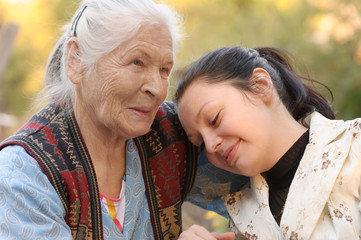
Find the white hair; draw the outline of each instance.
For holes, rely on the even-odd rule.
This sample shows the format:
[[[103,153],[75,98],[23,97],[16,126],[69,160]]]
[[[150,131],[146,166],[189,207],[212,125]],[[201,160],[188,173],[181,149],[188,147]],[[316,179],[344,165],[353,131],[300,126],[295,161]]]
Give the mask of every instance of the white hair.
[[[70,106],[71,100],[71,95],[74,90],[73,85],[68,79],[66,65],[66,49],[67,43],[71,37],[75,36],[78,38],[79,50],[79,56],[77,56],[81,62],[89,72],[101,57],[111,52],[121,44],[135,36],[141,27],[148,24],[164,25],[168,27],[173,43],[173,55],[176,50],[177,44],[181,37],[180,30],[181,19],[177,13],[170,9],[167,5],[160,3],[156,3],[151,0],[83,0],[79,7],[79,9],[74,15],[70,23],[63,27],[64,32],[55,46],[48,60],[45,73],[45,95],[52,101],[56,100],[68,107]]]

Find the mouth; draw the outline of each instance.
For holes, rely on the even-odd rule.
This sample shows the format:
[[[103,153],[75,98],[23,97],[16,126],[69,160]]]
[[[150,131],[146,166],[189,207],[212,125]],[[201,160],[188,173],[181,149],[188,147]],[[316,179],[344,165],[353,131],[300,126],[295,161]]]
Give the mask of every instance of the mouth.
[[[143,117],[149,117],[151,115],[153,108],[149,107],[139,106],[141,107],[130,107],[129,110],[130,110],[138,116]]]
[[[239,147],[240,141],[241,141],[240,139],[230,147],[227,150],[223,155],[223,158],[228,165],[232,165],[233,161],[234,158],[236,154]]]

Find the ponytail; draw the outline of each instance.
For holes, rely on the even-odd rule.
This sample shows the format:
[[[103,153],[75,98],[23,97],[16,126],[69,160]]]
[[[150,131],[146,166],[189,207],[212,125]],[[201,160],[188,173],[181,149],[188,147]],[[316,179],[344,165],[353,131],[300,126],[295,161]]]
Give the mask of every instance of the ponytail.
[[[271,77],[276,83],[278,93],[281,99],[292,115],[297,120],[301,120],[314,111],[318,112],[330,119],[335,119],[335,115],[329,101],[326,99],[312,87],[315,83],[325,87],[332,97],[332,92],[327,86],[313,79],[296,74],[293,68],[292,59],[291,55],[285,51],[276,48],[263,47],[259,48],[254,49],[259,52],[261,58],[266,59],[269,65],[276,71],[278,76],[274,76],[270,73]],[[302,80],[309,82],[311,84],[306,85]]]
[[[50,101],[56,101],[68,108],[70,107],[71,97],[71,92],[73,91],[73,87],[67,76],[66,65],[66,45],[70,36],[66,31],[58,41],[48,59],[45,72],[45,87],[43,92]]]
[[[45,76],[45,85],[51,84],[55,80],[59,81],[59,79],[61,75],[62,62],[64,51],[63,49],[66,38],[63,36],[64,37],[60,38],[49,57],[48,60],[46,67]]]

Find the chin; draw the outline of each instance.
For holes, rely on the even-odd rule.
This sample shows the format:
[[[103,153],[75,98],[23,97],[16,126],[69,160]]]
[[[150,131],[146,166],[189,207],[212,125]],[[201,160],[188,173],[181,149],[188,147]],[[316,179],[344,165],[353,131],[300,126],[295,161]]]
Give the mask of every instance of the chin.
[[[129,119],[128,118],[126,126],[125,124],[119,123],[123,127],[119,128],[119,130],[124,133],[129,137],[127,138],[133,138],[147,134],[150,131],[152,123],[153,123],[153,118],[150,122],[150,120],[144,121],[136,121]]]
[[[119,128],[113,127],[113,134],[117,135],[119,137],[125,138],[129,139],[138,137],[146,134],[150,131],[150,127],[147,128],[145,127],[140,128],[136,126],[127,126],[129,127],[125,127]]]
[[[134,131],[133,133],[129,134],[133,136],[130,138],[134,138],[147,134],[150,130],[150,125],[149,127],[145,127],[140,129],[139,128]]]
[[[237,169],[233,169],[229,170],[228,168],[228,171],[234,174],[238,175],[249,176],[247,175],[246,174],[246,173],[241,171]]]

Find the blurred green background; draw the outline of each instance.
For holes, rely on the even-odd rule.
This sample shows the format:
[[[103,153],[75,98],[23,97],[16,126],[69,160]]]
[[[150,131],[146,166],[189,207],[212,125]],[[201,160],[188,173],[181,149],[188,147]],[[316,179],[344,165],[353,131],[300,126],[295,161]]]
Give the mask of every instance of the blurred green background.
[[[178,11],[184,17],[184,28],[185,38],[178,52],[169,94],[169,100],[173,93],[173,86],[183,71],[184,67],[210,50],[227,45],[240,45],[248,47],[265,46],[271,46],[283,48],[295,55],[303,68],[307,69],[311,77],[327,85],[332,90],[334,98],[333,105],[340,118],[348,119],[361,117],[361,0],[166,0],[165,2]],[[31,106],[36,95],[43,85],[43,73],[47,58],[60,33],[61,26],[69,20],[76,8],[79,1],[71,0],[0,0],[0,28],[11,22],[20,27],[14,43],[11,56],[0,82],[0,115],[6,113],[8,118],[0,118],[0,140],[4,139],[25,122],[32,113]],[[224,230],[224,221],[209,213],[205,212],[201,214],[203,219],[209,218],[207,227],[213,230],[220,231]],[[331,100],[331,96],[327,92],[322,90],[326,97]]]

